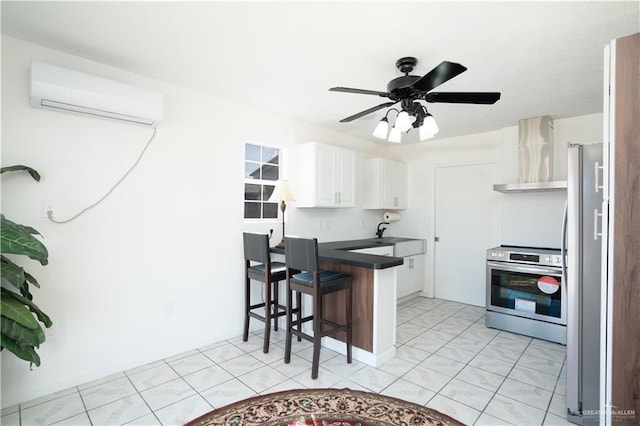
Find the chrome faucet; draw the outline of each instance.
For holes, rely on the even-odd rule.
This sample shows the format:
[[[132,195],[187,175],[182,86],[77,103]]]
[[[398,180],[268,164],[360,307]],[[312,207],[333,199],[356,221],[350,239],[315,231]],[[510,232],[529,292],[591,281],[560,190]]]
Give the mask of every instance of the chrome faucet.
[[[380,228],[381,225],[389,225],[389,222],[382,222],[378,224],[377,229],[377,233],[376,231],[377,238],[381,238],[383,234],[383,232],[387,229],[386,227]]]

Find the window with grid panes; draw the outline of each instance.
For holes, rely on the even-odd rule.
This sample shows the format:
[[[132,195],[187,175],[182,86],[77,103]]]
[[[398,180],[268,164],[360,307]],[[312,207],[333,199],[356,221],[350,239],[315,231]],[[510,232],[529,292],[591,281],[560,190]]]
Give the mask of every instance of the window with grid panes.
[[[245,143],[245,173],[244,196],[244,219],[277,219],[278,215],[278,201],[274,193],[280,174],[280,149],[251,143]]]

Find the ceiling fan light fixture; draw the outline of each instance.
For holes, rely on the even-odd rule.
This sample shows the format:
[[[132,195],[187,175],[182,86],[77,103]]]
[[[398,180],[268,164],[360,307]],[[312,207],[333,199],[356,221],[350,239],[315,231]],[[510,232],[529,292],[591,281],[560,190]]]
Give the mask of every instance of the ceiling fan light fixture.
[[[390,142],[396,143],[400,143],[401,141],[401,133],[400,129],[398,129],[397,125],[394,125],[391,130],[389,134],[389,136],[387,140]]]
[[[432,138],[436,135],[435,134],[430,132],[424,125],[419,128],[419,137],[420,141],[424,141]]]
[[[398,128],[399,131],[402,132],[408,131],[412,126],[412,121],[409,115],[406,111],[402,110],[398,115],[395,122],[394,128]],[[415,122],[415,118],[414,116],[414,120]]]
[[[375,129],[374,128],[373,136],[379,139],[386,139],[389,129],[389,123],[387,118],[385,115],[380,121],[377,125]]]
[[[438,133],[439,129],[437,124],[433,116],[429,113],[427,113],[427,115],[424,120],[424,122],[420,129],[425,128],[425,131],[434,135]]]
[[[443,61],[422,77],[410,75],[418,61],[415,57],[404,57],[396,61],[396,68],[405,75],[393,79],[387,83],[387,91],[369,90],[346,87],[331,87],[329,91],[347,93],[371,95],[390,99],[388,101],[345,118],[339,121],[345,123],[367,116],[382,109],[387,108],[400,102],[401,112],[394,108],[389,109],[385,119],[392,110],[398,113],[393,129],[387,140],[400,143],[401,132],[408,132],[412,127],[420,130],[421,140],[432,137],[440,131],[433,118],[419,102],[423,100],[428,103],[477,104],[493,104],[499,100],[501,96],[500,92],[433,92],[435,88],[466,71],[466,67],[458,63],[447,61]],[[380,122],[373,133],[376,138],[384,139],[383,130],[389,126],[388,119],[385,123]]]

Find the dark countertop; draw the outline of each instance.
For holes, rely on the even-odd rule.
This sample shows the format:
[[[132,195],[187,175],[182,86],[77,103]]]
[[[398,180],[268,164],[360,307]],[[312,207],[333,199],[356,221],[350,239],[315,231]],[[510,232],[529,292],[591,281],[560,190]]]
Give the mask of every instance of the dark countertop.
[[[398,257],[386,256],[351,252],[348,250],[353,250],[378,247],[383,246],[392,246],[397,242],[413,240],[410,238],[386,237],[381,238],[376,238],[318,243],[319,257],[321,261],[333,262],[338,263],[371,269],[384,269],[402,265],[405,259]],[[280,254],[284,254],[284,248],[272,247],[270,251]]]

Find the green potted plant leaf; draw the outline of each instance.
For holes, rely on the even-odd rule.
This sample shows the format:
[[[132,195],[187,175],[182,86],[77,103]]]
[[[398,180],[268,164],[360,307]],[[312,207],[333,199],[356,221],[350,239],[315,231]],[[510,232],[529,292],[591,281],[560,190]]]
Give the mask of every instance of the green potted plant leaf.
[[[40,287],[38,280],[9,258],[13,256],[26,256],[45,266],[48,262],[48,251],[42,242],[34,236],[41,234],[33,228],[13,222],[0,213],[1,244],[0,249],[1,275],[2,285],[0,296],[1,342],[0,350],[6,349],[31,364],[40,365],[40,358],[36,351],[39,345],[45,341],[45,334],[41,324],[48,328],[52,326],[52,320],[32,301],[33,297],[30,290],[30,286]],[[16,171],[26,171],[34,180],[39,181],[40,177],[37,171],[29,167],[21,165],[2,167],[0,173]]]

